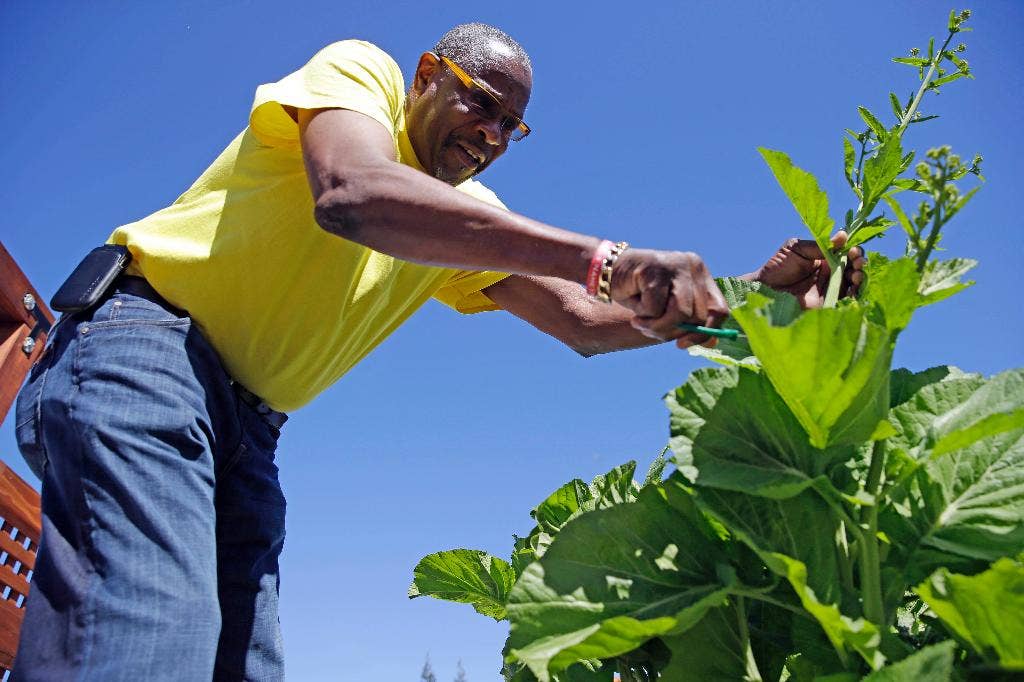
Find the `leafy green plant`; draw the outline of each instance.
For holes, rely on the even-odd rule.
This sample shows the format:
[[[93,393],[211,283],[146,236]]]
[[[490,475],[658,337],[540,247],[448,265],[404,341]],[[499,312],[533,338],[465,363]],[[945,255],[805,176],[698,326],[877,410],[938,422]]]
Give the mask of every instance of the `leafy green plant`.
[[[859,204],[844,216],[850,246],[866,242],[898,223],[908,235],[905,254],[892,260],[873,253],[860,300],[839,300],[839,278],[833,279],[824,309],[802,311],[792,297],[740,279],[719,282],[734,314],[728,323],[746,336],[695,352],[719,364],[696,371],[665,399],[670,412],[669,476],[660,457],[642,484],[634,483],[635,463],[625,464],[590,482],[574,480],[554,492],[531,512],[536,525],[526,538],[516,538],[510,562],[470,549],[428,555],[417,565],[410,596],[427,595],[471,604],[482,614],[511,623],[503,673],[508,681],[589,681],[708,680],[912,680],[1007,679],[1024,672],[1024,372],[1012,369],[987,379],[946,365],[919,372],[890,368],[894,344],[918,308],[940,301],[972,284],[962,280],[974,261],[932,259],[944,228],[977,190],[962,195],[954,183],[979,170],[980,156],[968,167],[945,146],[930,151],[907,179],[915,154],[902,152],[902,134],[911,124],[931,118],[918,113],[924,95],[970,74],[962,48],[947,49],[970,13],[952,13],[945,43],[895,60],[917,69],[922,85],[905,103],[891,96],[896,122],[888,128],[866,108],[859,110],[868,129],[844,141],[844,171]],[[760,150],[776,178],[824,252],[834,225],[818,182],[779,151]],[[907,190],[923,197],[912,219],[905,214],[896,197]],[[842,250],[828,256],[838,272],[846,259]],[[875,211],[884,202],[896,220]]]

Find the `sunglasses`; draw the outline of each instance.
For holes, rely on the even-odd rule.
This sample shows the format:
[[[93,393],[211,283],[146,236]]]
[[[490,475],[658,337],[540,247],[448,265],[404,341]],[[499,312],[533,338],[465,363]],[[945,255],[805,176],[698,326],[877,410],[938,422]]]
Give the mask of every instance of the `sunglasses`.
[[[509,111],[491,89],[471,76],[448,57],[438,55],[439,60],[451,70],[470,93],[469,99],[463,100],[476,114],[486,119],[499,121],[503,133],[510,136],[513,141],[519,141],[526,137],[531,131],[530,127],[520,118]]]

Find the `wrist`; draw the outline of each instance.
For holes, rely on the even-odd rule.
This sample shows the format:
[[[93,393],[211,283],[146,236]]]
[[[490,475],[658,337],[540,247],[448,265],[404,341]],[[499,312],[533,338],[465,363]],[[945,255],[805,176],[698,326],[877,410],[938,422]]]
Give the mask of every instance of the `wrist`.
[[[588,294],[605,303],[611,303],[611,283],[613,268],[621,253],[628,249],[629,245],[625,242],[613,243],[609,240],[602,240],[591,256],[588,266],[585,285]]]

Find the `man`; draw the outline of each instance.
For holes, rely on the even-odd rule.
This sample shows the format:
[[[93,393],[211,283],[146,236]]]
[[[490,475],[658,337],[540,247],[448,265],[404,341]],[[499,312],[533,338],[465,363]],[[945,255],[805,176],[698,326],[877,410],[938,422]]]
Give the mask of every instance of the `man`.
[[[43,481],[43,536],[14,676],[23,680],[280,679],[284,673],[277,611],[278,561],[284,538],[284,507],[273,456],[285,411],[300,407],[334,382],[432,296],[464,313],[503,308],[586,355],[674,340],[681,347],[714,340],[678,327],[685,322],[718,327],[729,311],[698,255],[631,248],[546,225],[506,210],[494,194],[473,179],[530,130],[522,120],[533,84],[530,62],[522,48],[504,33],[479,23],[456,27],[420,58],[407,94],[395,61],[368,42],[344,41],[327,47],[286,79],[259,87],[247,127],[173,205],[114,231],[109,242],[126,246],[134,257],[128,269],[92,307],[62,319],[18,400],[18,445]],[[792,240],[751,277],[795,293],[805,305],[816,305],[828,273],[815,246]],[[863,263],[853,252],[854,271]]]

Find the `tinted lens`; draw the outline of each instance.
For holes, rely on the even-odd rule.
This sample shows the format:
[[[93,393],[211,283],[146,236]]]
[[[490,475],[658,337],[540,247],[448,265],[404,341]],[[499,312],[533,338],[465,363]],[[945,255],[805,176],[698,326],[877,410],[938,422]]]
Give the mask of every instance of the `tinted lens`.
[[[530,128],[526,124],[521,121],[519,121],[517,125],[512,129],[511,138],[514,141],[519,141],[526,137],[530,132]]]
[[[471,91],[474,97],[473,106],[485,116],[494,119],[500,116],[504,107],[499,99],[467,73],[452,60],[444,56],[438,58],[449,67],[467,89]],[[512,141],[520,141],[530,133],[530,128],[518,117],[511,115],[507,115],[502,121],[502,129],[511,130],[510,137]]]

